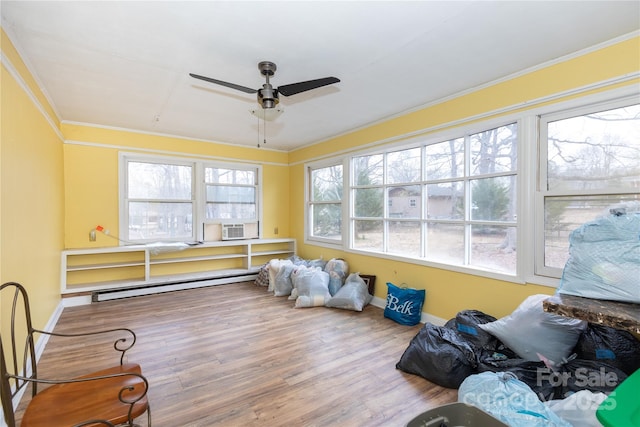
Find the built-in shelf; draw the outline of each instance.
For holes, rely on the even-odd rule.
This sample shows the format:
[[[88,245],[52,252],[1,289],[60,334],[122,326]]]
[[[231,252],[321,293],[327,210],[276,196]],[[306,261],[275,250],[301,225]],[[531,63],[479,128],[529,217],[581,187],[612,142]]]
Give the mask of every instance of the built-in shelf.
[[[157,246],[136,245],[86,249],[70,249],[62,251],[61,262],[61,294],[70,294],[156,286],[168,283],[191,282],[212,279],[233,282],[236,278],[258,273],[259,267],[273,258],[286,258],[295,254],[295,239],[284,238],[280,239],[256,239],[210,242],[192,246],[182,250],[170,250],[172,246],[167,246],[167,251],[159,251]]]

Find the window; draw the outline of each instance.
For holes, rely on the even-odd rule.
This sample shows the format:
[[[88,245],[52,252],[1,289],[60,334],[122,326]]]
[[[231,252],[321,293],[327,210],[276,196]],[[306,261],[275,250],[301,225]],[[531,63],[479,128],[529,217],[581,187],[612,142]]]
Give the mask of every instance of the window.
[[[257,182],[255,169],[251,170],[243,170],[214,167],[205,167],[206,204],[206,220],[257,220]]]
[[[559,278],[569,255],[569,236],[572,231],[584,223],[609,213],[609,209],[631,203],[640,204],[640,104],[617,102],[550,115],[542,116],[540,122],[540,149],[541,153],[537,227],[545,233],[539,233],[536,255],[536,274]]]
[[[517,125],[513,123],[473,134],[396,151],[353,157],[351,161],[352,175],[351,193],[352,207],[352,249],[378,252],[516,275],[517,179]]]
[[[126,190],[125,201],[128,226],[127,233],[124,239],[128,241],[168,240],[181,239],[193,239],[193,221],[195,205],[193,186],[193,164],[168,163],[159,163],[148,161],[132,161],[127,161],[126,174]]]
[[[470,117],[467,132],[454,127],[433,137],[398,135],[396,142],[381,143],[380,148],[364,148],[342,159],[345,178],[345,193],[341,198],[345,240],[340,242],[344,250],[424,265],[436,265],[441,268],[521,283],[527,282],[556,287],[569,256],[570,233],[584,223],[609,214],[611,209],[640,212],[640,97],[636,86],[624,87],[555,102],[541,102],[523,112],[516,106],[502,118],[482,123]],[[423,134],[430,135],[434,129],[426,129]]]
[[[217,164],[203,160],[187,161],[181,159],[123,154],[121,158],[121,227],[120,236],[125,242],[172,241],[190,241],[203,239],[203,223],[208,222],[258,222],[259,218],[258,202],[260,193],[259,180],[259,168],[248,165]]]
[[[308,210],[310,227],[308,235],[312,238],[336,242],[342,240],[342,209],[343,183],[343,167],[341,164],[309,169],[309,185]]]

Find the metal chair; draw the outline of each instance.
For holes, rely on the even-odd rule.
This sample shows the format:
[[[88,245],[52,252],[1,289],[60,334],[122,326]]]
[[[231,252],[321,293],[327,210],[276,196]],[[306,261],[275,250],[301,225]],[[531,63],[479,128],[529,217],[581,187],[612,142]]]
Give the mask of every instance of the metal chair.
[[[3,408],[4,420],[8,427],[16,427],[14,408],[14,399],[30,383],[32,387],[32,397],[21,419],[21,427],[59,426],[63,427],[135,426],[134,420],[147,412],[148,427],[151,427],[151,414],[147,394],[149,385],[138,364],[124,363],[125,353],[135,344],[136,336],[132,330],[123,328],[105,330],[74,334],[64,334],[44,331],[33,328],[27,292],[23,286],[13,281],[0,285],[0,300],[5,308],[10,305],[10,329],[5,334],[5,327],[0,332],[0,395]],[[114,333],[123,335],[113,343],[114,350],[120,353],[119,364],[114,366],[71,379],[39,379],[36,361],[34,334],[44,334],[72,339],[89,336]],[[37,386],[43,384],[48,386],[39,392]]]

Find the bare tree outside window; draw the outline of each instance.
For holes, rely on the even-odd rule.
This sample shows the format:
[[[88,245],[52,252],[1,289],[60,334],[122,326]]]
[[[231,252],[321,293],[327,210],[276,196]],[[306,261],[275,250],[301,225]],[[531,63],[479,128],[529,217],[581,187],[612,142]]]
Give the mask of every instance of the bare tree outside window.
[[[352,158],[353,180],[351,187],[353,198],[353,216],[352,221],[354,232],[353,248],[399,255],[455,265],[469,266],[514,275],[516,271],[516,262],[517,144],[517,126],[515,123],[482,131],[472,135],[395,151]]]
[[[557,269],[556,275],[569,258],[569,234],[584,223],[606,214],[612,206],[627,203],[640,203],[640,105],[636,104],[617,108],[602,110],[554,120],[542,120],[546,137],[546,177],[541,187],[544,194],[544,256],[544,266]]]
[[[342,208],[343,186],[343,169],[342,165],[335,165],[311,170],[310,177],[311,188],[310,191],[310,201],[311,235],[313,236],[336,240],[342,239]]]
[[[185,165],[130,161],[127,165],[127,192],[128,234],[123,238],[128,241],[135,240],[188,239],[193,238],[192,165]]]

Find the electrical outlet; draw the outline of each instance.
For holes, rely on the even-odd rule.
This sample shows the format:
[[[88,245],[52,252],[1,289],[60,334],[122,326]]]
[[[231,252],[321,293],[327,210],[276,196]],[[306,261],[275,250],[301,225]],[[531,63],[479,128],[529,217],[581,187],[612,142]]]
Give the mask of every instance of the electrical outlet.
[[[91,242],[95,242],[96,240],[96,230],[94,229],[95,230],[91,230],[89,234],[89,241]]]
[[[277,235],[279,230],[278,231],[278,227],[275,227],[274,230],[274,234]]]

